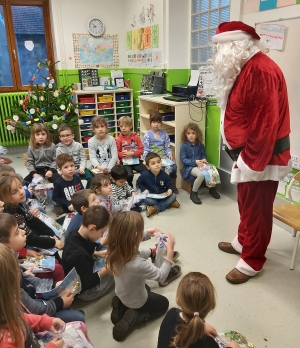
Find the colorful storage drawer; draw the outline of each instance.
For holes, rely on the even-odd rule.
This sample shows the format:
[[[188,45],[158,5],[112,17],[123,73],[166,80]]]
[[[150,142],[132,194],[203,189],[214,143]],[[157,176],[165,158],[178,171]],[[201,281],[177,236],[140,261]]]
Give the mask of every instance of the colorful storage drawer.
[[[80,110],[79,113],[80,116],[84,116],[91,115],[95,114],[95,110],[94,109],[92,110]]]
[[[98,102],[109,102],[113,100],[113,96],[111,95],[101,95],[103,96],[98,96]]]
[[[82,117],[81,120],[83,120],[84,123],[91,123],[93,119],[93,117]]]
[[[108,123],[108,127],[114,127],[115,126],[115,122],[113,121],[108,121],[110,122],[106,122]]]
[[[81,106],[80,104],[80,109],[95,109],[95,104],[82,104]]]
[[[98,114],[101,115],[113,114],[114,113],[114,109],[101,109],[103,110],[98,110]]]
[[[120,102],[117,102],[116,105],[117,109],[119,107],[129,106],[130,105],[130,101],[124,101]]]
[[[117,101],[130,100],[130,95],[128,94],[116,94],[116,99]]]
[[[115,127],[110,128],[108,129],[108,133],[112,133],[115,132]]]
[[[92,131],[83,131],[82,130],[81,135],[86,137],[87,136],[92,137],[94,135]]]
[[[90,95],[80,95],[82,96],[78,96],[78,99],[79,103],[94,103],[95,101],[95,97]]]
[[[169,135],[170,141],[171,142],[175,143],[175,135]]]
[[[93,137],[90,136],[86,136],[88,137],[82,137],[82,141],[85,142],[89,142],[87,141]]]
[[[119,113],[127,113],[131,111],[131,107],[126,107],[124,108],[118,108],[117,111]]]
[[[113,105],[113,103],[98,103],[98,109],[100,109],[111,108]]]
[[[175,112],[169,112],[167,113],[161,113],[162,119],[164,121],[170,121],[175,120]]]
[[[80,125],[80,128],[83,129],[91,129],[91,125],[89,124],[85,124],[87,125]]]
[[[130,114],[117,114],[117,119],[118,119],[124,116],[132,117],[132,115]]]
[[[83,148],[88,148],[88,143],[84,143],[82,144]]]
[[[105,116],[105,119],[108,121],[114,120],[114,115],[107,115],[109,116]]]

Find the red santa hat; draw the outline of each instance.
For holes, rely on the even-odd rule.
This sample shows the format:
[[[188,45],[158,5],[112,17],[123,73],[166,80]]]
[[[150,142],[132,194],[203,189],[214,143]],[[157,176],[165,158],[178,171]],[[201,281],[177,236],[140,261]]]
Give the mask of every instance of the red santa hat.
[[[216,31],[216,35],[212,36],[212,41],[214,44],[219,43],[231,41],[237,41],[247,39],[253,39],[260,40],[260,37],[256,32],[254,28],[240,21],[233,21],[229,22],[224,22],[219,25]]]

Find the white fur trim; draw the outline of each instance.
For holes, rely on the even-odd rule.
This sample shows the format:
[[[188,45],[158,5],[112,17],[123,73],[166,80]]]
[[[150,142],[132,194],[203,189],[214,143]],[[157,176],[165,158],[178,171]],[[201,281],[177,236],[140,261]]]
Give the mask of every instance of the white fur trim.
[[[256,271],[251,267],[241,258],[240,258],[235,268],[242,273],[247,275],[250,276],[255,276],[260,271]]]
[[[229,31],[217,34],[212,37],[212,41],[214,44],[219,43],[231,41],[237,41],[241,40],[250,39],[252,38],[252,36],[244,31],[240,30],[236,30],[234,31]]]
[[[237,235],[231,243],[232,247],[238,252],[241,253],[242,251],[242,246],[239,242],[238,240],[238,236]]]
[[[251,170],[243,160],[241,156],[239,156],[237,162],[234,162],[231,175],[231,183],[236,184],[244,182],[259,181],[265,181],[267,180],[278,181],[284,178],[292,169],[292,162],[290,158],[289,162],[287,166],[267,165],[265,169],[259,172]],[[236,163],[239,168],[234,168]]]

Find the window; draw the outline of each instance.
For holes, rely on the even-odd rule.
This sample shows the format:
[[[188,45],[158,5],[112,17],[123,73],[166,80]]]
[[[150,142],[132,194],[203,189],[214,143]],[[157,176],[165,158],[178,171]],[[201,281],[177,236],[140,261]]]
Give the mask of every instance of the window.
[[[37,59],[41,61],[54,60],[49,9],[49,0],[0,0],[0,92],[9,91],[18,91],[27,90],[29,82],[35,76],[34,84],[41,84],[43,80],[42,76],[47,76],[48,72],[41,71],[36,75],[37,64]]]
[[[223,22],[229,21],[230,15],[230,0],[192,0],[191,15],[191,47],[190,64],[191,70],[198,70],[201,65],[206,65],[207,61],[212,55],[211,42],[212,38],[215,34],[218,25]]]

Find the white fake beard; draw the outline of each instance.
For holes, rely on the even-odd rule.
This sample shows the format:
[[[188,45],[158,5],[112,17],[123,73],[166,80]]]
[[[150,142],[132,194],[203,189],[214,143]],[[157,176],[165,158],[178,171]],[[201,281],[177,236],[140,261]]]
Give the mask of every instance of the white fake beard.
[[[251,55],[260,48],[257,40],[247,39],[245,40],[227,42],[215,44],[213,48],[214,52],[212,59],[209,62],[212,66],[214,76],[214,80],[212,84],[212,93],[216,95],[218,101],[218,105],[221,109],[225,109],[228,97],[233,85],[243,66]]]

